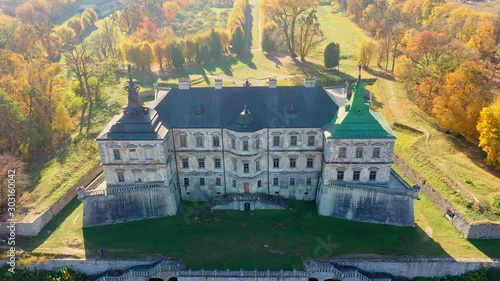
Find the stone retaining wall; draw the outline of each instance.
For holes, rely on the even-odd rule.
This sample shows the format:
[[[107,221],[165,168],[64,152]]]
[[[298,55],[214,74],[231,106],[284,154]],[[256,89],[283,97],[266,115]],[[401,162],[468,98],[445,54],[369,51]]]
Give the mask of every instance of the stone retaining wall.
[[[440,211],[462,234],[465,238],[486,239],[500,239],[500,225],[496,224],[475,224],[468,221],[460,214],[431,186],[416,172],[409,167],[398,155],[394,154],[393,161],[396,166],[412,181],[416,184],[420,186],[422,191]]]
[[[337,265],[353,266],[367,272],[382,272],[392,274],[390,275],[409,278],[422,277],[444,277],[450,275],[460,275],[470,271],[477,270],[486,267],[500,267],[500,262],[491,262],[487,263],[477,262],[458,262],[450,258],[436,259],[431,259],[424,258],[420,259],[414,259],[382,260],[364,260],[342,259],[332,259],[329,261]]]
[[[33,221],[23,221],[16,223],[16,234],[22,236],[36,236],[48,222],[60,212],[72,199],[76,197],[77,193],[76,188],[80,186],[86,186],[92,182],[102,171],[100,163],[98,163],[84,176],[72,187],[68,190],[66,194],[57,202],[49,208],[36,217]],[[0,227],[0,234],[6,234],[8,230],[4,227]]]

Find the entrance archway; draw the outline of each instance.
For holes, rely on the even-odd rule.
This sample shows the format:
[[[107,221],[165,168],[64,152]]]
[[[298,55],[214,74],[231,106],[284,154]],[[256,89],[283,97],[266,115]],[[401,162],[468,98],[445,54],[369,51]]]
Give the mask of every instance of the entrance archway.
[[[164,279],[160,278],[149,278],[148,281],[164,281]]]
[[[178,278],[176,277],[171,277],[167,280],[170,281],[178,281]]]
[[[312,278],[312,277],[307,280],[309,281],[320,281],[316,278]]]
[[[244,210],[246,211],[250,211],[251,207],[250,209],[250,203],[249,202],[245,202],[244,205]]]

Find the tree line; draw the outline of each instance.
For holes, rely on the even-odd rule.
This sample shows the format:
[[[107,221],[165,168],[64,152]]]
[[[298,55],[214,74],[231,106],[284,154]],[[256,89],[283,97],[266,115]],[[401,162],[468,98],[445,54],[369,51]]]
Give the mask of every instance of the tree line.
[[[394,73],[397,80],[402,82],[411,100],[422,110],[432,116],[441,130],[463,136],[469,141],[479,145],[487,154],[486,162],[498,167],[500,163],[500,123],[493,109],[498,108],[500,101],[495,101],[492,89],[500,58],[500,16],[476,11],[440,0],[414,0],[398,1],[376,0],[360,0],[344,1],[340,0],[333,3],[334,8],[344,12],[373,36],[374,40],[362,42],[359,51],[359,62],[367,68],[374,58],[378,66]]]

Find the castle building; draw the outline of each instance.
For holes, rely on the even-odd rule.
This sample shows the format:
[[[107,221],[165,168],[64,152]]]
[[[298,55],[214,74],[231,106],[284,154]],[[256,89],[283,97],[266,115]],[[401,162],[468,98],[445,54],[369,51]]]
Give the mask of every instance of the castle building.
[[[139,89],[129,77],[127,106],[123,108],[123,114],[115,116],[97,138],[106,185],[102,189],[79,190],[79,197],[84,203],[84,226],[106,224],[148,218],[174,215],[179,209],[182,200],[197,201],[210,201],[212,209],[231,209],[244,210],[286,208],[285,199],[312,201],[316,202],[319,215],[329,216],[353,220],[407,226],[414,226],[413,200],[417,198],[419,189],[410,187],[391,170],[395,136],[389,125],[379,112],[374,112],[365,101],[364,84],[360,77],[353,86],[353,93],[348,101],[343,94],[332,93],[315,84],[315,79],[305,79],[305,86],[277,86],[275,79],[269,79],[269,87],[253,87],[248,82],[242,87],[222,88],[222,80],[215,80],[215,88],[191,88],[188,80],[179,80],[179,87],[165,90],[155,89],[156,98],[146,106],[140,101]]]

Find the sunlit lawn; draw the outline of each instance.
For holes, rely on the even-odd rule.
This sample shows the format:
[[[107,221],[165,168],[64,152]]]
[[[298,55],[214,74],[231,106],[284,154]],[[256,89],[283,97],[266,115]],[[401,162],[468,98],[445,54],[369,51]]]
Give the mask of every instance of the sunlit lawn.
[[[196,203],[184,202],[176,216],[82,229],[82,204],[75,200],[41,232],[39,236],[30,239],[24,238],[19,241],[24,250],[33,250],[33,255],[56,254],[60,256],[94,257],[100,248],[104,249],[105,257],[122,258],[139,258],[169,256],[185,260],[189,268],[273,269],[271,270],[302,268],[302,258],[321,258],[344,254],[377,254],[387,256],[412,256],[470,258],[500,258],[500,240],[467,240],[447,221],[425,196],[415,202],[416,228],[402,227],[355,222],[318,216],[313,202],[291,201],[292,211],[285,210],[244,212],[238,211],[207,211]]]

